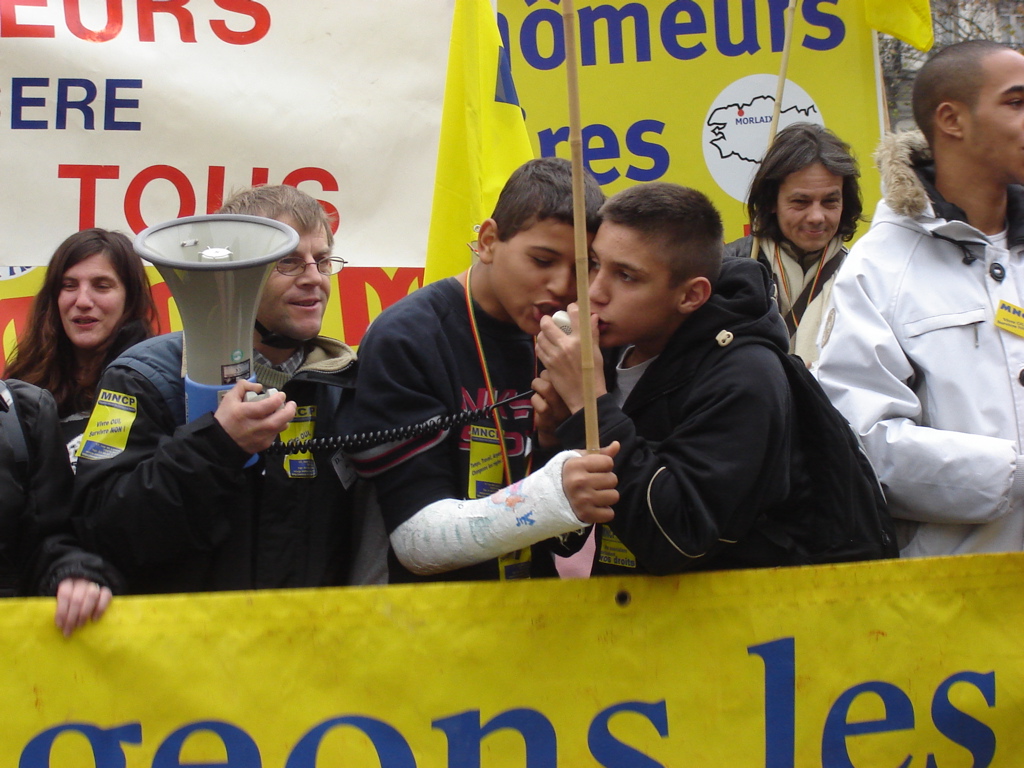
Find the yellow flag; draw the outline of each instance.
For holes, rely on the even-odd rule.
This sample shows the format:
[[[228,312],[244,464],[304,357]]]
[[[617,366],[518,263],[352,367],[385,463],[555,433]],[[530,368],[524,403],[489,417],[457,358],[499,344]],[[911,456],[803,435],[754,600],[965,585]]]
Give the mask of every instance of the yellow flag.
[[[511,76],[510,60],[501,40],[494,11],[489,0],[456,0],[451,37],[424,282],[429,283],[461,272],[471,263],[471,253],[466,244],[475,239],[473,228],[489,216],[504,183],[514,170],[533,155],[523,115]]]
[[[934,42],[930,4],[930,0],[864,0],[865,14],[869,26],[876,30],[890,35],[922,51],[930,50]]]

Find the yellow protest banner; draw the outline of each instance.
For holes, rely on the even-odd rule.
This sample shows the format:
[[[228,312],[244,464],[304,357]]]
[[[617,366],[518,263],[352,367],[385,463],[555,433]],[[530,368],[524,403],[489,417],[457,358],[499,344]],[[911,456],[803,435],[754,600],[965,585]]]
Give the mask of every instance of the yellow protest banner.
[[[585,164],[609,194],[637,183],[659,180],[691,186],[707,194],[723,214],[727,242],[743,235],[747,219],[744,203],[749,182],[766,147],[783,52],[785,0],[647,0],[625,3],[580,0],[576,3],[581,64],[580,79]],[[829,0],[805,0],[798,4],[779,128],[800,120],[823,124],[849,143],[860,161],[866,214],[870,215],[880,195],[879,178],[870,159],[880,134],[879,89],[876,82],[871,32],[860,3]],[[568,157],[568,130],[564,66],[565,52],[560,6],[550,0],[499,0],[499,24],[512,58],[512,70],[537,154]]]
[[[0,737],[0,764],[22,768],[166,768],[184,766],[307,768],[321,766],[533,768],[718,767],[736,768],[930,766],[1017,766],[1024,746],[1019,722],[1024,703],[1023,617],[1014,607],[1024,586],[1024,555],[1012,554],[679,576],[386,587],[117,599],[106,617],[65,641],[52,625],[50,600],[12,600],[0,605],[0,632],[6,653],[0,676],[5,718]]]

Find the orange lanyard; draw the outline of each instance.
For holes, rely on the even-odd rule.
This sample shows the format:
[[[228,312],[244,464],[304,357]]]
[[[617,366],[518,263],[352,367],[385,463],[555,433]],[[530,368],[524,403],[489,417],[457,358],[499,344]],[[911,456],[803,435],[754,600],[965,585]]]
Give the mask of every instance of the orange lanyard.
[[[471,282],[472,268],[471,266],[466,275],[465,294],[467,312],[476,350],[488,397],[491,406],[498,402],[491,381],[472,301]],[[502,461],[505,485],[510,485],[512,481],[509,460],[502,422],[497,408],[492,408],[492,418],[496,428]]]
[[[781,277],[782,287],[790,307],[789,314],[792,316],[794,327],[798,328],[800,320],[796,315],[793,306],[793,298],[789,284],[788,275],[779,253],[780,246],[777,241],[774,244],[774,259],[779,276]],[[831,242],[822,251],[821,257],[818,261],[818,265],[809,296],[814,296],[828,252]]]

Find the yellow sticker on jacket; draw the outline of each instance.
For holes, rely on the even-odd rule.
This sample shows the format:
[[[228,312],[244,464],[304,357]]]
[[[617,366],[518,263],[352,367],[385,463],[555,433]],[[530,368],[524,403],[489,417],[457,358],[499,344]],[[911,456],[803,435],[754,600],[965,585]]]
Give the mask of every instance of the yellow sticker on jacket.
[[[295,416],[280,434],[281,441],[285,443],[293,440],[307,441],[312,439],[315,431],[316,406],[301,406],[297,408]],[[301,453],[286,456],[284,460],[284,468],[289,478],[316,478],[317,470],[312,452],[306,451]]]
[[[95,460],[107,459],[117,456],[125,450],[130,431],[137,414],[137,399],[133,396],[104,389],[99,394],[76,455],[80,458]]]
[[[467,498],[472,499],[484,498],[496,492],[503,486],[504,472],[499,434],[497,428],[475,425],[470,425],[469,475],[468,479]]]
[[[635,556],[611,530],[608,526],[602,525],[600,529],[601,542],[598,560],[604,564],[630,568],[636,568],[637,564]]]
[[[1005,301],[1000,300],[995,319],[995,325],[1002,330],[1007,331],[1016,335],[1024,336],[1024,309],[1016,306]]]
[[[467,497],[471,499],[484,498],[502,490],[505,479],[499,432],[496,428],[478,425],[470,425],[470,458]],[[500,581],[530,578],[531,548],[527,547],[498,557],[499,577]],[[515,485],[508,489],[510,495],[494,503],[502,503],[512,511],[517,501],[522,500],[514,493]]]
[[[528,547],[503,555],[498,558],[499,572],[500,581],[526,579],[530,578],[531,548]]]

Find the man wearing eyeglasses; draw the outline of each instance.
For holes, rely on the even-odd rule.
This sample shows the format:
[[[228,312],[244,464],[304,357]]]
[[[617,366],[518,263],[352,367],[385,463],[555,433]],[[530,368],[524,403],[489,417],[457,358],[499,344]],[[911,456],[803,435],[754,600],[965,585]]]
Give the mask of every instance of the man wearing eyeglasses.
[[[264,453],[279,434],[283,440],[338,434],[341,403],[351,394],[356,356],[346,344],[319,335],[333,276],[346,262],[332,254],[331,224],[318,201],[289,186],[264,186],[242,191],[226,203],[219,212],[270,217],[292,226],[300,236],[298,249],[278,261],[262,292],[253,339],[255,383],[242,381],[224,395],[216,411],[185,424],[181,333],[158,337],[131,348],[105,370],[99,386],[101,396],[89,424],[96,420],[105,401],[119,403],[122,428],[96,457],[81,456],[76,481],[76,507],[81,535],[96,551],[105,553],[126,577],[130,593],[152,593],[340,585],[354,581],[351,566],[358,537],[354,529],[355,475],[338,453],[321,451],[285,456]],[[273,388],[279,392],[252,401],[247,394]],[[253,466],[245,466],[252,454],[260,454]]]

